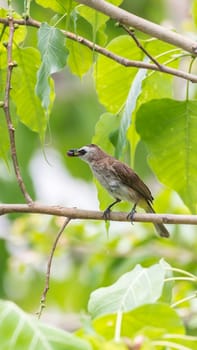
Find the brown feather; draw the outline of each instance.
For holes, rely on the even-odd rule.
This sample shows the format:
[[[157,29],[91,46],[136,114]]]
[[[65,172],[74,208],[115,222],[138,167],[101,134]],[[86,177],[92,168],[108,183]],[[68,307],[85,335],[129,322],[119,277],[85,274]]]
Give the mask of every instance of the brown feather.
[[[123,183],[127,186],[130,187],[137,192],[146,200],[152,202],[153,200],[152,194],[151,193],[149,189],[145,184],[134,171],[125,164],[114,159],[112,166],[113,166],[114,170]]]

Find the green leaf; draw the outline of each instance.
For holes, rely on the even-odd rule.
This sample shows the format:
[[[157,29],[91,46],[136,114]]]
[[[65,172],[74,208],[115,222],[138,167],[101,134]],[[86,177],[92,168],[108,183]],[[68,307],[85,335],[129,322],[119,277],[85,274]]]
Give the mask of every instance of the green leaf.
[[[83,5],[79,5],[78,7],[77,5],[76,11],[91,24],[95,32],[96,32],[108,21],[109,17],[87,6]],[[122,2],[124,0],[111,0],[107,2],[109,2],[117,6],[119,6]]]
[[[169,305],[160,303],[150,304],[141,306],[127,313],[123,314],[122,322],[121,327],[121,337],[125,337],[134,338],[139,335],[144,336],[152,340],[159,339],[161,340],[167,334],[181,334],[181,335],[185,334],[185,331],[183,323],[181,319],[176,312]],[[109,315],[96,319],[93,324],[94,328],[98,334],[108,339],[113,339],[116,325],[116,315]]]
[[[20,25],[16,27],[14,33],[14,39],[13,46],[15,47],[24,41],[26,36],[27,31],[26,26],[22,26]],[[0,24],[1,41],[4,42],[8,42],[9,36],[9,28],[8,26],[4,28],[4,24]],[[0,8],[0,18],[7,18],[8,11],[4,9]],[[18,14],[14,12],[13,14],[13,18],[16,19],[21,19],[21,16]],[[2,44],[0,47],[0,52],[4,52],[7,53],[6,50],[6,49]]]
[[[197,140],[196,136],[197,132],[197,101],[178,101],[167,99],[161,99],[159,100],[154,100],[142,105],[138,111],[136,123],[137,130],[140,135],[142,140],[146,143],[150,153],[149,158],[149,163],[160,181],[177,192],[193,213],[196,209],[197,197],[196,186],[197,188],[197,175],[196,158]]]
[[[35,90],[37,67],[40,62],[40,57],[39,53],[36,49],[32,48],[25,48],[23,49],[19,48],[14,50],[13,55],[18,65],[13,71],[12,80],[12,84],[11,97],[16,106],[17,110],[17,114],[20,120],[29,128],[34,131],[39,133],[41,139],[43,139],[47,124],[47,120],[45,116],[44,111],[42,107],[39,98],[35,94]]]
[[[146,75],[146,70],[139,70],[135,77],[130,89],[125,105],[124,111],[121,119],[118,136],[117,151],[117,153],[118,159],[122,153],[123,150],[126,145],[126,138],[127,132],[132,121],[132,119],[131,121],[133,111],[135,110],[138,97],[141,92],[142,83]]]
[[[95,133],[93,138],[92,141],[97,144],[101,146],[107,153],[111,153],[111,155],[114,151],[114,148],[111,142],[110,137],[118,130],[120,122],[120,116],[114,115],[110,113],[103,113],[100,117],[95,127]]]
[[[94,72],[94,76],[96,83],[96,88],[100,101],[106,108],[109,112],[113,113],[117,113],[123,106],[128,95],[129,90],[132,82],[138,70],[132,67],[131,68],[125,67],[114,61],[104,56],[99,56]],[[130,59],[139,60],[142,58],[142,54],[130,37],[126,36],[121,36],[111,41],[107,48],[109,50],[115,53],[120,56],[125,57]]]
[[[164,281],[164,270],[161,264],[156,264],[148,268],[144,268],[138,265],[131,271],[123,275],[112,285],[108,287],[98,289],[91,294],[88,306],[89,311],[94,318],[102,315],[120,312],[125,312],[136,308],[141,305],[155,302],[161,295],[163,287]]]
[[[174,284],[174,280],[170,280],[172,281],[166,281],[163,288],[161,298],[160,296],[159,302],[164,302],[170,304],[171,304],[173,296],[173,289],[175,282]],[[165,271],[165,279],[174,277],[173,276],[173,272],[169,264],[163,259],[162,260],[161,258],[160,263],[163,267]]]
[[[166,98],[173,98],[173,77],[169,75],[158,72],[153,72],[155,73],[150,74],[146,77],[142,83],[142,90],[138,100],[138,107],[142,104],[149,101],[153,99]]]
[[[140,105],[152,99],[161,98],[173,98],[173,77],[174,76],[154,71],[147,71],[147,74],[144,80],[142,81],[141,92],[139,95],[136,108],[132,115],[133,122],[128,129],[127,136],[130,145],[131,159],[131,163],[134,168],[135,160],[135,152],[139,139],[139,135],[137,134],[135,126],[136,112]],[[179,60],[174,58],[173,54],[179,54],[180,50],[171,45],[156,39],[151,39],[144,41],[142,41],[142,45],[146,48],[151,55],[157,59],[159,63],[166,64],[177,69]]]
[[[82,340],[74,335],[45,324],[35,319],[31,318],[15,305],[14,303],[6,301],[0,300],[0,312],[1,324],[0,328],[1,350],[5,350],[12,349],[17,350],[28,349],[35,350],[40,349],[45,350],[63,350],[67,349],[72,350],[91,350],[91,346],[86,342]]]
[[[152,99],[165,98],[173,98],[173,81],[174,77],[171,75],[159,72],[153,71],[148,71],[148,73],[142,84],[142,92],[139,98],[138,102],[138,106],[143,103],[147,102]],[[142,43],[148,51],[159,63],[167,65],[174,68],[178,68],[179,60],[178,56],[181,52],[181,50],[169,44],[156,39],[152,39],[142,42]]]
[[[71,5],[73,9],[77,4],[75,1],[67,0],[46,0],[36,0],[36,3],[45,8],[49,8],[55,12],[61,14],[65,14],[70,8]]]
[[[47,110],[49,106],[50,102],[50,92],[49,77],[50,75],[59,71],[65,66],[67,58],[68,52],[64,45],[65,37],[61,31],[53,27],[50,27],[47,23],[43,23],[40,28],[38,32],[38,47],[41,53],[42,59],[42,63],[38,72],[36,88],[36,93],[40,98],[42,102],[43,107]]]
[[[182,53],[182,50],[173,45],[172,45],[161,40],[159,40],[155,38],[152,38],[141,42],[144,47],[146,48],[149,53],[153,57],[160,63],[166,64],[169,66],[177,67],[178,63],[177,58],[178,55]]]
[[[123,107],[133,80],[137,71],[139,70],[133,67],[126,67],[112,60],[103,56],[100,56],[94,73],[96,83],[96,87],[100,101],[103,103],[109,112],[116,113]],[[166,63],[170,66],[176,67],[178,63],[177,59],[170,63],[171,60],[175,59],[174,54],[179,54],[180,50],[171,45],[164,43],[158,40],[149,40],[145,41],[141,41],[143,46],[161,63]],[[149,80],[150,84],[144,92],[142,91],[144,98],[154,98],[159,96],[166,97],[171,97],[172,78],[171,76],[156,72],[154,73],[150,72],[147,77],[154,77]],[[107,49],[122,57],[125,57],[132,60],[141,60],[144,55],[129,36],[120,36],[109,43]],[[158,94],[155,97],[154,94]],[[146,78],[144,82],[145,85]]]
[[[86,19],[92,26],[94,28],[95,32],[99,30],[106,22],[109,18],[109,17],[89,7],[83,5],[79,5],[76,10],[79,15]]]
[[[112,114],[110,113],[105,113],[100,116],[99,120],[96,125],[95,130],[95,134],[92,140],[92,142],[102,147],[107,153],[112,154],[114,153],[114,148],[110,140],[110,136],[114,134],[113,133],[117,131],[119,126],[120,121],[120,117]],[[100,209],[102,210],[106,209],[112,199],[112,198],[102,186],[95,180],[96,185],[98,193],[98,198],[100,205]]]
[[[80,77],[81,77],[88,71],[92,64],[93,60],[93,54],[91,50],[77,42],[68,39],[66,45],[69,51],[68,62],[67,62],[73,74],[75,74]]]
[[[122,5],[120,4],[124,1],[122,0],[107,0],[107,2],[114,4],[116,6]]]

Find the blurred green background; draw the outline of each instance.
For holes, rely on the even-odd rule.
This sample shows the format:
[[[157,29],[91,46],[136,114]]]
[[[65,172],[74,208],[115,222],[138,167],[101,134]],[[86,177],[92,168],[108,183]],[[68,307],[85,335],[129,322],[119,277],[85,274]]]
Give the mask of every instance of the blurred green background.
[[[64,323],[64,328],[75,329],[78,325],[81,311],[85,311],[91,290],[113,283],[119,276],[139,263],[146,267],[163,257],[171,265],[197,274],[197,253],[196,226],[172,225],[168,228],[172,234],[170,240],[157,239],[151,224],[112,224],[107,235],[104,223],[77,220],[70,223],[59,243],[53,263],[51,281],[47,301],[47,307],[43,315],[49,322]],[[105,109],[99,102],[95,90],[91,71],[80,79],[73,75],[67,68],[54,76],[56,97],[48,125],[48,130],[44,147],[40,142],[37,134],[32,132],[21,123],[17,125],[16,137],[18,157],[24,179],[34,199],[47,204],[61,204],[65,206],[95,209],[99,207],[96,192],[89,167],[78,159],[70,159],[66,157],[66,150],[91,143],[96,123]],[[12,215],[0,218],[0,297],[13,300],[26,310],[33,312],[38,311],[45,280],[46,266],[51,247],[62,222],[60,218],[46,217],[42,215]],[[176,13],[172,11],[175,1],[157,0],[128,0],[123,2],[124,8],[138,15],[158,23],[168,22],[172,27],[191,30],[191,1],[182,1]],[[155,209],[161,212],[187,213],[187,210],[177,195],[168,189],[164,189],[156,182],[146,162],[146,148],[141,142],[137,149],[135,169],[150,184],[154,194],[158,193],[155,203]],[[16,183],[11,164],[6,164],[0,161],[0,202],[5,203],[22,203],[23,199]],[[190,334],[197,334],[197,301],[193,300],[182,305],[181,311]],[[31,17],[41,21],[46,20],[50,22],[54,14],[49,10],[41,8],[32,0]],[[185,297],[195,291],[196,286],[189,282],[179,282],[176,288],[175,301]],[[110,20],[106,27],[109,34],[108,41],[122,31]],[[25,45],[31,44],[37,41],[37,31],[29,27]],[[19,13],[23,13],[23,1],[16,0],[15,7]],[[162,198],[163,207],[157,207],[157,201]],[[87,24],[86,31],[91,35]],[[65,321],[68,314],[68,322]]]

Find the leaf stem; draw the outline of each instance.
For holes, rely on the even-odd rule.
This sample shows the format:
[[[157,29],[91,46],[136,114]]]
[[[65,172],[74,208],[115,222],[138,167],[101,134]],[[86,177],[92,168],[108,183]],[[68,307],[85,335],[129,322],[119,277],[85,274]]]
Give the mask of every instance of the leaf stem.
[[[197,340],[197,336],[194,336],[182,334],[167,334],[163,335],[163,338],[167,338],[169,339],[169,338],[173,339],[173,338],[186,340],[195,341]]]
[[[190,277],[196,280],[197,280],[197,277],[191,273],[187,271],[177,268],[171,267],[164,267],[164,269],[172,271],[177,272]]]
[[[29,19],[30,13],[30,6],[31,0],[24,0],[24,11],[23,18],[27,19],[28,17]]]
[[[60,17],[55,23],[53,26],[54,27],[55,27],[64,19],[62,18],[66,18],[64,17],[68,14],[66,13]]]
[[[163,340],[159,341],[155,341],[151,342],[152,345],[160,347],[162,346],[163,347],[172,348],[178,350],[193,350],[189,347],[187,347],[177,343]]]
[[[189,73],[191,73],[192,67],[196,57],[192,57],[189,65],[188,72]],[[186,90],[186,98],[187,102],[189,99],[189,85],[190,87],[189,81],[187,81]]]
[[[114,339],[116,342],[120,342],[121,334],[122,317],[123,315],[122,310],[118,310],[117,316],[116,319],[115,332]]]
[[[167,279],[166,277],[165,282],[174,281],[180,280],[181,281],[189,281],[196,282],[196,279],[195,279],[191,277],[170,277],[168,278]]]
[[[172,304],[171,305],[172,308],[174,308],[181,304],[182,303],[189,301],[197,297],[197,292],[193,294],[178,301]]]

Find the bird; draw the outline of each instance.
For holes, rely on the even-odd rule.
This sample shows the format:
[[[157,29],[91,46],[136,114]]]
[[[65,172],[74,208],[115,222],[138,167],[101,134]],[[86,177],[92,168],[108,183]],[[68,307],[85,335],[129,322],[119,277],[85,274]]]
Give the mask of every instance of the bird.
[[[131,222],[136,212],[136,207],[138,206],[144,209],[148,213],[155,213],[152,205],[153,201],[153,197],[148,187],[134,171],[129,166],[103,151],[100,147],[95,144],[91,144],[78,148],[67,150],[67,156],[72,157],[78,157],[87,163],[90,167],[94,176],[115,200],[115,201],[106,208],[103,215],[106,220],[110,218],[111,208],[116,204],[122,201],[132,202],[134,204],[130,212],[127,217]],[[161,223],[153,223],[158,234],[162,237],[169,237],[169,233],[165,226]]]

